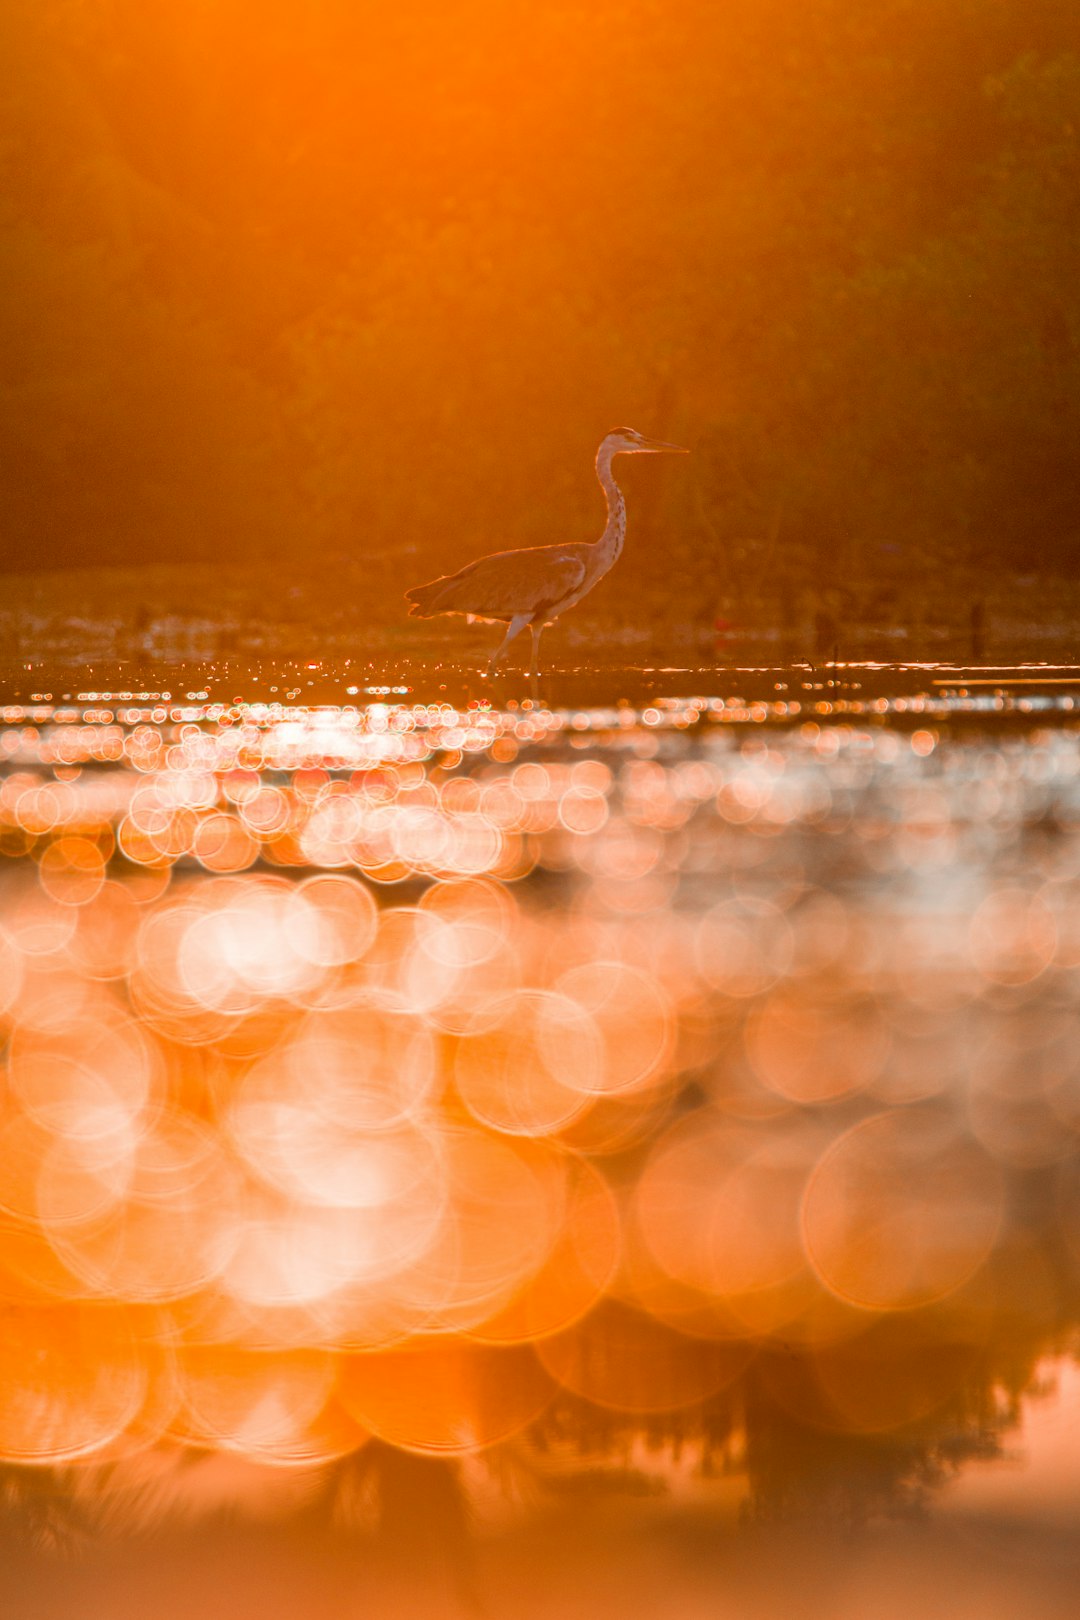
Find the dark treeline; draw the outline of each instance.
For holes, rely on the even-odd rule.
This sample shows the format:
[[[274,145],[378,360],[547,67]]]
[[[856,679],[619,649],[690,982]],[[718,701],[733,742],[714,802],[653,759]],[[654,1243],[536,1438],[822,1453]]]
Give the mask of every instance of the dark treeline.
[[[675,580],[704,598],[733,562],[766,569],[777,545],[818,580],[871,575],[884,553],[925,561],[972,557],[1026,571],[1080,563],[1080,10],[1073,0],[460,0],[380,6],[366,0],[11,0],[0,10],[0,430],[3,567],[25,569],[93,562],[227,561],[299,576],[359,559],[375,581],[427,575],[492,547],[589,536],[600,520],[589,460],[601,432],[620,420],[693,445],[694,462],[627,464],[638,565],[617,594]]]

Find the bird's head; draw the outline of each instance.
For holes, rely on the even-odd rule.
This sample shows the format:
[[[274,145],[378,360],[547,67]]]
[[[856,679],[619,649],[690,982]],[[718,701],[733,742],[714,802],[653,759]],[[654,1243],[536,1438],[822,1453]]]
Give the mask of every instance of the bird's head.
[[[685,448],[668,442],[650,438],[633,429],[625,427],[617,427],[607,434],[601,444],[601,452],[607,451],[611,455],[627,453],[689,453]]]

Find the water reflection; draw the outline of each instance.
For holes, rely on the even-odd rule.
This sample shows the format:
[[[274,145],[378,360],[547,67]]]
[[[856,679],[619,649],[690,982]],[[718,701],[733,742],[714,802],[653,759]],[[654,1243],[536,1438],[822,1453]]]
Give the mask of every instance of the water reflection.
[[[0,1006],[5,1044],[0,1139],[0,1451],[8,1516],[49,1542],[86,1524],[120,1526],[266,1496],[405,1544],[421,1495],[453,1547],[486,1478],[511,1505],[663,1489],[704,1504],[721,1478],[746,1517],[907,1515],[966,1461],[995,1456],[1046,1356],[1070,1350],[1080,1299],[1080,1075],[1076,976],[1080,962],[1080,757],[1070,728],[952,734],[927,710],[910,726],[799,719],[697,700],[607,713],[390,706],[314,711],[135,704],[97,693],[83,707],[6,709],[0,738]]]

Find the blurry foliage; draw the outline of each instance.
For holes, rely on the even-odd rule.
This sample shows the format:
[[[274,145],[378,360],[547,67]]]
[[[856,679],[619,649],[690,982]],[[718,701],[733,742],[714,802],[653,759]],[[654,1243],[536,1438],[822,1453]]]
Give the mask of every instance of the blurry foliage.
[[[222,559],[290,575],[346,573],[357,620],[398,617],[398,588],[493,548],[597,533],[600,509],[588,459],[601,433],[620,420],[693,445],[694,462],[627,466],[633,559],[597,592],[596,614],[709,621],[719,605],[807,584],[873,584],[889,551],[910,569],[988,556],[1017,569],[1067,569],[1080,557],[1080,11],[1060,0],[755,0],[416,4],[387,7],[337,0],[11,0],[0,15],[0,442],[4,567]]]

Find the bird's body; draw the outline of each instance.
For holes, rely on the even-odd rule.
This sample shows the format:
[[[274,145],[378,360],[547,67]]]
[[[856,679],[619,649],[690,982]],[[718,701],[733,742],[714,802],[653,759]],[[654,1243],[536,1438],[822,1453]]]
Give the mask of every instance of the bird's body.
[[[599,540],[503,551],[487,555],[455,572],[407,591],[411,615],[425,617],[456,612],[474,619],[508,623],[506,634],[490,663],[493,671],[516,635],[528,625],[532,635],[535,673],[541,630],[582,599],[616,562],[624,545],[626,522],[625,503],[610,468],[616,454],[673,452],[684,453],[681,447],[650,439],[630,429],[618,428],[606,435],[597,451],[596,470],[607,504],[607,522]]]

